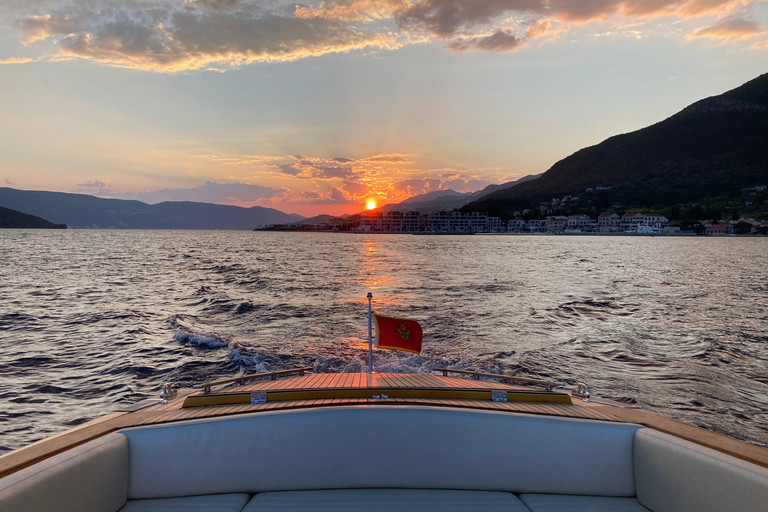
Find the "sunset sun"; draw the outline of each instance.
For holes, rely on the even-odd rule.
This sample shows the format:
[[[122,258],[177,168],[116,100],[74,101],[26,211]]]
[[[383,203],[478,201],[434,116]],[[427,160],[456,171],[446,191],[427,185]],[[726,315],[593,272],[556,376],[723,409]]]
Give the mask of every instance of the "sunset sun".
[[[366,207],[368,210],[372,210],[376,208],[376,203],[372,200],[367,202]]]

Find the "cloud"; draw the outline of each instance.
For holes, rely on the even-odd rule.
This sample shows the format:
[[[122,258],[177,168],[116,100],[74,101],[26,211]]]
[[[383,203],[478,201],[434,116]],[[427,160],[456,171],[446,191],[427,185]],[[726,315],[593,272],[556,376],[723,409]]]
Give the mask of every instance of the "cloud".
[[[4,181],[5,184],[12,187],[17,185],[9,179],[7,178],[5,178]]]
[[[374,197],[384,201],[398,202],[412,196],[436,190],[452,189],[461,192],[475,191],[491,183],[472,173],[453,169],[415,169],[410,155],[402,153],[384,153],[357,158],[337,157],[320,157],[301,154],[278,156],[253,156],[253,161],[260,160],[255,172],[268,174],[269,179],[282,181],[285,185],[282,189],[269,199],[269,203],[334,204],[350,204]],[[222,165],[248,161],[251,157],[223,155],[203,155],[204,158]],[[160,191],[165,193],[164,197],[168,200],[168,191]]]
[[[43,59],[55,61],[80,58],[111,66],[161,72],[180,72],[192,70],[226,71],[255,63],[282,62],[355,51],[395,50],[404,46],[434,40],[445,41],[448,51],[468,51],[510,52],[519,48],[529,39],[552,40],[574,25],[597,21],[625,27],[653,18],[669,17],[681,20],[714,15],[720,20],[752,5],[752,0],[422,0],[328,0],[310,5],[290,4],[283,0],[75,0],[58,2],[38,0],[13,0],[3,9],[16,15],[15,26],[24,45],[46,45]],[[755,33],[754,22],[730,20],[698,31],[689,37],[707,37],[727,42],[746,38]],[[1,63],[23,63],[19,60],[7,59]]]
[[[735,18],[725,20],[715,25],[697,30],[687,36],[688,40],[703,38],[721,41],[725,43],[737,40],[741,40],[750,39],[768,32],[765,27],[761,26],[758,22],[751,20]]]
[[[389,18],[394,11],[408,7],[410,3],[408,0],[344,0],[340,1],[323,1],[317,7],[301,5],[295,5],[294,16],[301,18],[319,18],[339,20],[347,22],[369,22]]]
[[[98,180],[91,180],[84,183],[76,185],[79,187],[89,189],[103,189],[108,188],[106,183],[102,181]]]
[[[417,0],[406,8],[394,12],[393,16],[399,27],[404,31],[427,33],[441,40],[452,40],[445,48],[454,51],[465,51],[471,49],[506,52],[518,48],[525,39],[540,38],[552,28],[546,21],[553,20],[582,24],[595,20],[605,22],[616,16],[635,21],[670,16],[685,19],[709,15],[723,15],[752,4],[749,0],[595,0],[584,1],[564,0]],[[536,23],[523,33],[516,33],[515,26],[532,22]],[[550,36],[563,31],[562,27]],[[504,26],[510,22],[513,26]]]
[[[23,64],[33,62],[34,62],[38,59],[26,58],[17,58],[11,57],[13,58],[9,58],[2,60],[0,60],[0,65],[8,64]]]
[[[473,192],[483,188],[491,184],[489,181],[474,177],[457,177],[443,181],[441,188],[444,189],[452,189],[458,192]]]
[[[347,192],[350,196],[359,197],[364,197],[369,195],[370,191],[368,185],[362,183],[351,181],[344,181],[341,188]]]
[[[299,175],[303,170],[292,163],[286,163],[284,164],[279,164],[275,165],[279,172],[286,175],[295,176]]]
[[[196,188],[178,189],[167,188],[161,190],[142,192],[108,192],[108,196],[124,199],[131,199],[143,201],[152,204],[167,201],[186,201],[230,204],[235,203],[249,203],[276,196],[285,191],[279,189],[244,183],[220,183],[208,181]]]
[[[520,47],[524,44],[524,40],[517,37],[509,31],[505,30],[499,30],[491,35],[483,37],[476,37],[464,40],[456,41],[449,44],[446,48],[456,51],[478,50],[498,52],[508,52],[513,51]]]
[[[441,189],[442,180],[434,178],[412,178],[393,183],[393,187],[407,196],[417,195]]]
[[[412,163],[408,156],[404,154],[381,154],[363,158],[356,160],[359,162],[392,163]]]
[[[209,9],[216,11],[222,10],[233,9],[238,6],[240,0],[188,0],[189,3],[194,4],[199,4],[204,6]]]
[[[431,33],[440,39],[448,39],[480,27],[492,26],[496,18],[511,12],[544,14],[545,9],[543,0],[476,0],[472,1],[454,0],[419,0],[408,8],[395,12],[395,20],[401,28],[408,30]]]
[[[537,21],[526,29],[525,34],[525,39],[548,39],[550,40],[555,39],[569,28],[563,25],[555,26],[552,19],[542,19]]]
[[[458,192],[474,192],[492,183],[474,176],[468,176],[460,173],[450,172],[443,175],[437,178],[412,178],[395,182],[392,184],[393,188],[401,193],[403,199],[411,196],[439,190],[454,190]]]
[[[21,31],[21,39],[24,44],[29,44],[46,39],[52,35],[57,34],[67,35],[74,34],[83,30],[83,27],[76,21],[68,16],[57,16],[55,17],[49,14],[43,15],[32,15],[24,19],[19,20],[15,23],[15,27]]]
[[[268,8],[260,4],[219,1],[191,2],[183,5],[169,0],[121,2],[112,0],[98,2],[66,5],[55,11],[42,15],[32,14],[17,20],[15,26],[20,32],[24,45],[51,39],[57,49],[55,58],[83,58],[114,66],[155,71],[173,72],[206,68],[220,69],[235,68],[255,62],[291,61],[325,54],[367,49],[395,49],[405,44],[390,32],[362,30],[338,20],[321,18],[300,18],[285,14],[278,8]]]
[[[330,166],[311,166],[311,174],[313,178],[330,179],[338,178],[342,179],[350,177],[354,172],[348,167],[342,167],[338,166],[334,167]]]

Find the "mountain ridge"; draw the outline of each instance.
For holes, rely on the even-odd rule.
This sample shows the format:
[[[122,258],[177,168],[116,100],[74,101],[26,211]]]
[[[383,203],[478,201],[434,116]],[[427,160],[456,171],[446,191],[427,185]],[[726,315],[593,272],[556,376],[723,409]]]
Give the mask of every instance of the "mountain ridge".
[[[491,184],[478,191],[461,193],[450,189],[433,191],[411,197],[399,203],[387,204],[376,209],[382,211],[404,211],[409,210],[418,211],[423,214],[433,213],[444,210],[459,209],[476,200],[496,191],[514,187],[531,180],[537,179],[541,174],[536,175],[527,175],[516,180],[499,184]]]
[[[614,187],[605,197],[606,203],[618,202],[627,207],[645,207],[655,204],[668,205],[700,200],[723,191],[765,183],[765,171],[768,160],[764,151],[768,133],[768,72],[736,88],[719,95],[702,99],[661,121],[635,131],[610,137],[599,143],[582,149],[557,162],[539,178],[510,189],[496,191],[463,207],[469,211],[487,211],[491,214],[509,217],[513,210],[538,207],[539,202],[564,195],[582,193],[589,187]]]
[[[296,214],[287,214],[278,210],[256,206],[247,208],[209,203],[183,202],[165,202],[152,205],[140,201],[104,198],[89,195],[59,192],[19,190],[7,187],[0,187],[0,206],[8,208],[63,224],[73,228],[152,229],[252,229],[258,225],[294,222],[304,218]]]

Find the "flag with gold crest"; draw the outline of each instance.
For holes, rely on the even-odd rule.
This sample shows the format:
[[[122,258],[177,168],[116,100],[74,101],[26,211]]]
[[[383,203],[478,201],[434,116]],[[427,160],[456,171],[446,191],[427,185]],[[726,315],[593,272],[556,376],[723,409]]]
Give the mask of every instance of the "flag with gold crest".
[[[375,342],[377,348],[407,351],[418,354],[421,353],[423,332],[421,326],[416,320],[384,316],[376,314],[373,314],[376,327],[376,335]]]

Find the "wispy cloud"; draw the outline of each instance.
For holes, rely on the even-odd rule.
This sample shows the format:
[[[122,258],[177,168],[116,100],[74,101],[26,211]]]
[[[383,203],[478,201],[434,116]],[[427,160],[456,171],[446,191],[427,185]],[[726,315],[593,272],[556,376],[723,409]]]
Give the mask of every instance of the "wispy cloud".
[[[513,51],[520,47],[524,44],[524,39],[517,37],[511,31],[500,29],[490,35],[482,37],[474,37],[452,42],[446,48],[456,51],[478,50],[498,52],[506,52]]]
[[[724,20],[712,26],[699,29],[688,35],[687,39],[705,38],[720,41],[727,43],[733,41],[745,40],[768,33],[768,30],[756,21],[747,19],[736,18]]]
[[[9,58],[1,60],[0,61],[0,65],[20,64],[24,64],[37,61],[37,59],[29,58],[15,58],[11,57],[13,58]]]
[[[402,164],[407,163],[412,163],[408,156],[404,154],[379,154],[381,155],[376,155],[359,159],[355,161],[362,162],[387,163],[398,163]],[[354,161],[352,160],[348,160],[349,162]]]
[[[106,183],[100,180],[90,180],[81,184],[77,184],[77,187],[88,189],[104,189],[108,188]]]
[[[153,204],[166,201],[181,201],[206,202],[224,204],[231,204],[250,203],[284,194],[285,190],[245,183],[221,183],[206,181],[203,185],[193,188],[167,188],[159,190],[138,192],[126,191],[122,192],[111,190],[105,191],[99,195],[117,198],[138,200]]]

